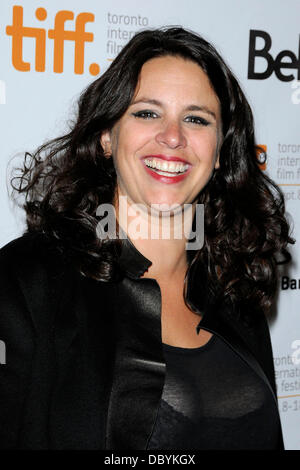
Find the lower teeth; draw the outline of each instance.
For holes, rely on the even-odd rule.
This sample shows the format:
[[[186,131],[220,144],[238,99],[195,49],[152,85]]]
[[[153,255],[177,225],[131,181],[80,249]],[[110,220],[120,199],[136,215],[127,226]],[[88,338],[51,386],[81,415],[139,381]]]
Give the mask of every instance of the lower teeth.
[[[174,177],[179,175],[185,173],[185,170],[184,172],[172,173],[168,172],[155,169],[150,167],[150,169],[158,174],[163,176],[167,176]]]

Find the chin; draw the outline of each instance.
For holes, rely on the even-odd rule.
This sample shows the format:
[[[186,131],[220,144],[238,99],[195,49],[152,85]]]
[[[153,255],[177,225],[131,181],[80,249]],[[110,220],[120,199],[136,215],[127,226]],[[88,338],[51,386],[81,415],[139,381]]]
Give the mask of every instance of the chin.
[[[178,210],[176,211],[181,210],[183,209],[183,205],[184,203],[180,201],[179,202],[162,200],[163,201],[158,201],[152,202],[153,205],[159,205],[159,212],[168,214],[171,211]],[[151,203],[150,205],[151,208]]]

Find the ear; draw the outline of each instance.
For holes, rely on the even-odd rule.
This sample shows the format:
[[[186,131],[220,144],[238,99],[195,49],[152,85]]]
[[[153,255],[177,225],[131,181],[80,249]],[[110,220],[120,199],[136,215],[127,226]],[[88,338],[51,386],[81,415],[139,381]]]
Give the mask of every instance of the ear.
[[[112,151],[111,140],[110,130],[106,130],[102,132],[100,139],[100,141],[104,154],[105,157],[108,158],[112,155]]]
[[[220,155],[218,154],[215,164],[214,168],[217,169],[219,169],[220,165],[219,160]]]

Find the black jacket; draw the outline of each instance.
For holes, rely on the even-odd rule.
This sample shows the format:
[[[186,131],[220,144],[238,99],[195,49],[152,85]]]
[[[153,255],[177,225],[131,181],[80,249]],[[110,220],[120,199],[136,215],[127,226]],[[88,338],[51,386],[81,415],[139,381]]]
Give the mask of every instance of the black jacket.
[[[26,234],[8,244],[0,250],[0,339],[6,344],[6,364],[0,364],[0,448],[35,449],[146,449],[154,426],[164,384],[165,370],[161,336],[161,296],[158,283],[152,279],[140,277],[152,264],[126,239],[119,262],[126,276],[119,282],[99,282],[82,276],[70,266],[61,262],[59,254],[44,239],[42,235]],[[256,372],[266,383],[276,400],[272,351],[268,326],[263,314],[257,316],[255,323],[247,326],[223,304],[210,294],[207,302],[204,316],[201,322],[202,327],[222,337]],[[188,281],[188,297],[194,308],[200,312],[199,286],[191,274]],[[277,448],[283,449],[282,433]]]

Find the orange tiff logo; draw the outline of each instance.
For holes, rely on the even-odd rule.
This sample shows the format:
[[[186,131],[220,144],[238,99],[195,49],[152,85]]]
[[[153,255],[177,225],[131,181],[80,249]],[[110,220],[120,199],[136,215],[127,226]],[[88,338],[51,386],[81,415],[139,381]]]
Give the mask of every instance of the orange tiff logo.
[[[48,38],[54,41],[53,71],[56,73],[62,73],[64,64],[64,45],[65,41],[74,41],[74,70],[75,74],[84,74],[84,51],[86,42],[92,42],[94,38],[93,33],[85,32],[85,25],[89,22],[94,22],[94,14],[84,12],[77,15],[76,17],[74,30],[65,30],[65,22],[74,19],[74,14],[72,11],[62,10],[55,15],[54,28],[48,30]],[[12,37],[12,64],[16,70],[24,72],[30,71],[32,64],[23,60],[23,38],[30,38],[35,39],[35,71],[40,72],[45,72],[46,48],[46,39],[47,31],[43,28],[23,26],[23,6],[14,6],[12,25],[6,26],[6,34]],[[41,7],[36,9],[35,14],[36,18],[41,22],[47,18],[47,13],[46,9]],[[95,75],[99,74],[100,68],[98,64],[92,63],[89,67],[90,74]]]

